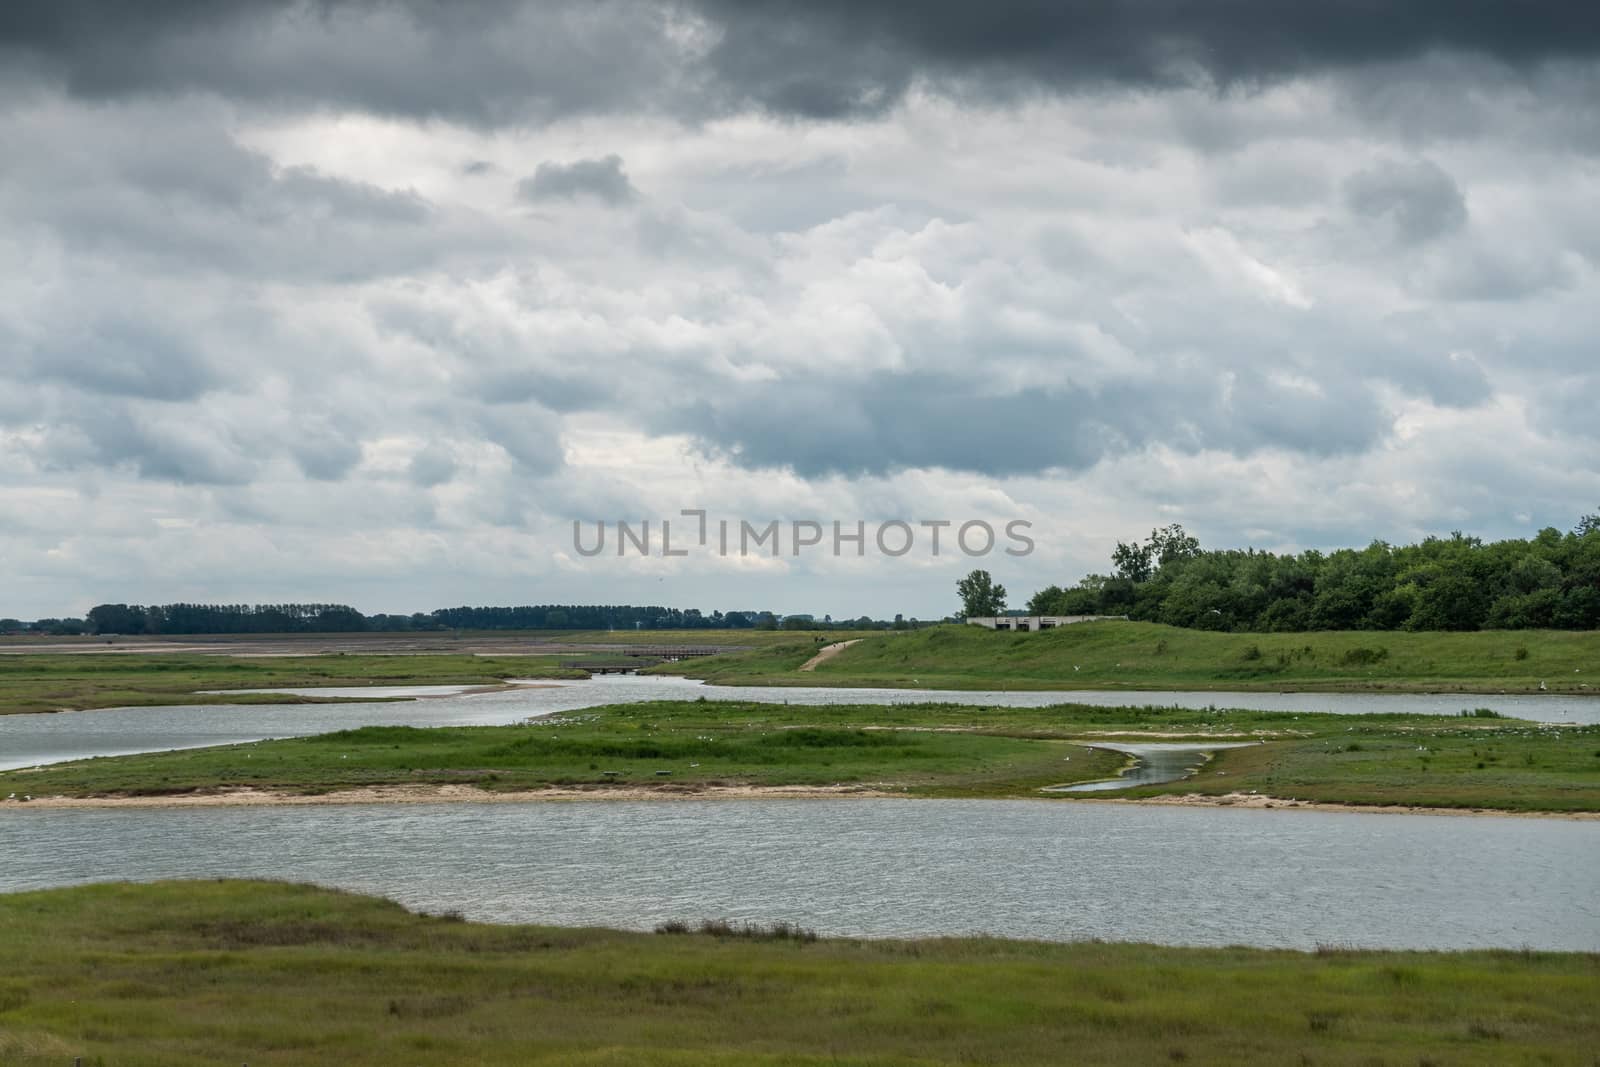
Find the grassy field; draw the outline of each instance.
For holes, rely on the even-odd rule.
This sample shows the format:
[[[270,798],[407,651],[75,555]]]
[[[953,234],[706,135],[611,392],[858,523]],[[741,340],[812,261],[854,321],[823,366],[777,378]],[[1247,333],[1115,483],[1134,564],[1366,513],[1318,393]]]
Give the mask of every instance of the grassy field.
[[[143,885],[116,884],[0,896],[0,1061],[15,1067],[64,1067],[80,1055],[90,1067],[214,1067],[219,1064],[294,1067],[442,1063],[483,1065],[837,1065],[1040,1064],[1591,1065],[1600,1042],[1600,956],[1526,952],[1443,953],[1170,948],[1103,943],[1049,944],[978,939],[866,941],[484,925],[409,913],[385,901],[302,886],[238,881]]]
[[[266,703],[311,702],[311,698],[261,694],[198,695],[200,690],[369,685],[450,684],[495,685],[509,678],[585,677],[584,672],[567,669],[559,657],[486,657],[470,655],[346,655],[261,658],[183,654],[65,655],[43,653],[0,656],[0,714],[113,707],[209,703]]]
[[[690,790],[719,786],[845,786],[924,797],[1042,797],[1042,787],[1113,776],[1127,761],[1121,754],[1084,747],[1098,740],[1259,739],[1262,746],[1224,750],[1193,780],[1133,791],[1133,795],[1248,792],[1312,801],[1556,812],[1600,811],[1600,726],[1551,728],[1507,719],[1384,715],[1350,716],[1210,709],[1057,707],[979,708],[940,704],[800,706],[703,701],[622,704],[514,726],[438,728],[370,727],[314,737],[56,764],[34,771],[0,772],[0,794],[150,796],[240,787],[313,793],[375,785],[469,785],[499,791],[558,787]]]
[[[913,687],[959,689],[1126,689],[1515,692],[1549,691],[1600,695],[1600,632],[1504,631],[1470,633],[1330,632],[1287,634],[1232,634],[1182,629],[1155,624],[1114,621],[1073,625],[1037,633],[1002,633],[960,624],[868,636],[805,674],[796,670],[815,650],[815,642],[770,647],[671,665],[660,670],[706,678],[713,683]]]
[[[1220,634],[1138,623],[1112,622],[1073,626],[1036,634],[998,633],[968,626],[941,626],[913,632],[633,631],[557,631],[495,636],[489,650],[435,651],[422,647],[440,635],[334,635],[327,640],[401,641],[387,652],[284,655],[273,650],[316,649],[316,636],[214,638],[223,653],[127,652],[86,656],[43,652],[0,655],[0,713],[205,702],[281,703],[302,698],[262,695],[196,696],[203,689],[402,684],[494,684],[511,677],[579,677],[562,664],[622,657],[635,644],[745,644],[749,650],[667,664],[656,670],[730,684],[868,686],[964,689],[1140,689],[1497,692],[1558,692],[1599,695],[1600,633],[1519,631],[1457,634],[1333,633],[1270,635]],[[796,669],[828,643],[860,639],[810,673]],[[574,645],[613,644],[617,652],[557,651],[551,640]],[[403,639],[412,636],[422,643],[413,649]]]

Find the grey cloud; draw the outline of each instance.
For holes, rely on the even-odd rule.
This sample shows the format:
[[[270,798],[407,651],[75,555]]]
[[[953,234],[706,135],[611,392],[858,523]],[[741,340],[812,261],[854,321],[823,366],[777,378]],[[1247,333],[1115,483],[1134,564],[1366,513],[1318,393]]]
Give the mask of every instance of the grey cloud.
[[[1428,159],[1404,163],[1390,162],[1352,175],[1344,184],[1345,199],[1351,210],[1364,217],[1385,222],[1400,240],[1408,244],[1427,242],[1461,229],[1466,224],[1468,215],[1465,198],[1449,174]]]
[[[142,478],[188,484],[215,485],[241,485],[250,482],[260,468],[244,446],[227,427],[195,419],[153,418],[112,406],[81,412],[74,425],[52,439],[47,455],[69,468],[82,466],[85,460],[107,468],[130,467]]]
[[[1545,248],[1519,248],[1489,247],[1481,242],[1465,248],[1455,247],[1444,248],[1425,271],[1422,280],[1432,294],[1451,300],[1484,301],[1517,301],[1549,289],[1564,287],[1573,281],[1573,272],[1556,251]]]
[[[93,0],[21,0],[0,11],[0,61],[13,77],[45,78],[89,98],[202,92],[289,108],[351,108],[389,115],[450,118],[480,123],[510,122],[638,105],[645,84],[658,90],[679,80],[675,49],[666,31],[669,8],[626,0],[491,0],[470,4],[441,4],[426,0],[156,0],[112,4]]]
[[[577,160],[565,163],[551,161],[539,164],[533,176],[518,182],[517,193],[520,199],[530,202],[554,199],[572,199],[582,196],[589,196],[614,205],[625,203],[635,198],[636,192],[624,170],[622,158],[612,153],[602,158]]]
[[[1590,376],[1568,379],[1540,398],[1539,409],[1554,425],[1572,434],[1600,442],[1600,418],[1596,417],[1600,409],[1600,377]],[[1600,363],[1600,351],[1591,352],[1591,357]]]
[[[111,315],[81,323],[54,322],[27,356],[32,380],[65,383],[92,393],[172,401],[192,400],[220,384],[223,378],[211,362],[200,355],[186,337],[139,317]]]
[[[452,449],[442,442],[436,440],[430,442],[412,457],[407,469],[408,477],[414,485],[423,488],[433,488],[451,481],[458,471],[458,463]]]
[[[374,322],[385,334],[424,346],[443,364],[454,366],[455,392],[472,404],[516,405],[534,401],[542,407],[560,413],[604,406],[614,395],[614,386],[583,352],[571,352],[552,340],[537,345],[501,327],[503,323],[485,324],[467,315],[411,305],[403,300],[388,300],[374,306],[370,312]]]
[[[464,253],[502,251],[515,239],[504,228],[460,209],[439,210],[411,189],[393,190],[324,174],[305,166],[278,167],[267,156],[241,146],[225,132],[220,118],[204,109],[139,104],[106,108],[0,112],[0,137],[8,146],[7,166],[0,170],[0,211],[48,228],[72,252],[139,262],[141,271],[221,272],[234,279],[276,277],[297,283],[344,282],[408,273]]]
[[[291,429],[288,451],[305,475],[315,481],[339,481],[346,477],[362,458],[361,442],[346,429],[329,419],[305,419]]]
[[[1247,453],[1265,448],[1284,448],[1315,455],[1351,454],[1368,448],[1387,432],[1388,424],[1364,385],[1340,385],[1331,377],[1323,392],[1285,387],[1252,372],[1240,373],[1229,390],[1216,375],[1175,372],[1161,383],[1118,383],[1098,388],[1038,387],[985,395],[970,380],[882,373],[854,383],[807,384],[791,381],[759,385],[677,409],[662,416],[658,428],[693,435],[707,448],[749,468],[790,468],[803,477],[884,475],[912,467],[934,467],[1004,477],[1051,469],[1084,470],[1107,458],[1161,444],[1188,452],[1210,449]]]
[[[564,461],[557,422],[543,409],[531,404],[482,408],[476,414],[476,429],[485,439],[499,446],[514,462],[519,471],[528,475],[546,475],[558,470]]]
[[[57,80],[86,96],[204,91],[271,103],[358,108],[383,113],[494,123],[623,108],[702,114],[752,103],[785,114],[831,118],[882,110],[919,80],[987,94],[1124,85],[1251,84],[1293,74],[1398,61],[1443,52],[1478,54],[1515,67],[1600,54],[1600,13],[1579,0],[1534,0],[1514,6],[1492,0],[1422,0],[1376,11],[1367,0],[1325,0],[1319,3],[1236,0],[1223,6],[1199,0],[990,0],[931,0],[912,11],[894,0],[819,0],[801,6],[785,0],[543,0],[500,0],[450,6],[421,0],[174,0],[114,4],[87,0],[21,0],[0,12],[0,49],[10,68]],[[682,34],[684,18],[699,19],[701,33]]]

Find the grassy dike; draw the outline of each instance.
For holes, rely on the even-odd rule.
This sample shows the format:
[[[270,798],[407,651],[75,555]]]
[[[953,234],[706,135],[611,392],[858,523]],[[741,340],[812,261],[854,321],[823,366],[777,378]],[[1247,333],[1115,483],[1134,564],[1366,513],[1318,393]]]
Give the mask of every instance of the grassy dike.
[[[251,882],[190,882],[147,885],[114,884],[0,896],[0,1061],[15,1067],[61,1067],[81,1055],[93,1067],[208,1067],[245,1062],[276,1067],[443,1063],[484,1065],[823,1065],[1050,1064],[1589,1065],[1600,1043],[1600,956],[1525,952],[1444,953],[1170,948],[1127,944],[1049,944],[981,939],[866,941],[497,926],[412,914],[386,901],[297,885]]]
[[[94,655],[35,653],[0,656],[0,714],[177,704],[337,702],[329,699],[246,693],[201,695],[201,691],[251,688],[437,684],[497,685],[509,678],[582,678],[586,672],[565,669],[557,657],[518,656],[486,657],[467,654],[260,656],[187,655],[178,653]]]
[[[1143,689],[1515,693],[1546,691],[1600,696],[1600,632],[1492,631],[1469,633],[1334,632],[1278,634],[1217,633],[1122,620],[1074,625],[1036,633],[994,632],[976,626],[946,625],[917,631],[881,633],[865,637],[806,673],[797,670],[816,650],[822,638],[669,665],[657,670],[700,677],[717,684],[819,685],[962,689]]]
[[[1386,715],[1356,716],[1210,709],[1057,707],[1041,708],[975,707],[944,704],[801,706],[699,700],[618,705],[513,726],[436,728],[370,727],[305,738],[73,762],[0,774],[0,796],[157,797],[247,789],[280,794],[320,794],[374,787],[470,786],[489,791],[576,790],[599,797],[619,791],[690,795],[734,787],[823,787],[920,797],[1073,797],[1040,793],[1047,786],[1111,777],[1127,762],[1120,753],[1086,747],[1103,740],[1263,741],[1259,746],[1221,750],[1193,780],[1129,791],[1129,796],[1254,794],[1315,802],[1535,812],[1600,812],[1600,727],[1550,727],[1509,719]]]

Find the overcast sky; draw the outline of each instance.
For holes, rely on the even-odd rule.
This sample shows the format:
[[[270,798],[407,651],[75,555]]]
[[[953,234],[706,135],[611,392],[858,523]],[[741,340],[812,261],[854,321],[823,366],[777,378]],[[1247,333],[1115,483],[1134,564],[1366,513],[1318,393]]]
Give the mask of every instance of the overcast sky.
[[[1594,2],[1177,0],[929,0],[808,0],[496,0],[456,5],[428,0],[11,0],[0,8],[0,617],[79,613],[96,602],[339,600],[373,612],[469,603],[616,602],[931,617],[955,610],[954,579],[983,564],[1021,601],[1041,586],[1105,568],[1113,542],[1181,521],[1208,546],[1335,547],[1459,530],[1494,538],[1571,525],[1600,504],[1600,11]],[[957,552],[848,556],[585,558],[573,550],[571,522],[674,518],[687,507],[732,520],[1030,520],[1033,555],[972,560]]]

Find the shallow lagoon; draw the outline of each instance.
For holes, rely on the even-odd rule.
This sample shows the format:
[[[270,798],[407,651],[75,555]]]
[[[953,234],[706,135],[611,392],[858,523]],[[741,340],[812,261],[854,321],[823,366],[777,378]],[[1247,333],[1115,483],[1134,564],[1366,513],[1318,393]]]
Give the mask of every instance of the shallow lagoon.
[[[1600,951],[1600,821],[1184,808],[1090,802],[859,800],[613,801],[218,809],[35,809],[0,812],[0,892],[117,879],[241,876],[302,880],[392,897],[413,908],[460,911],[472,919],[639,928],[673,918],[800,922],[825,933],[879,937],[977,933],[1051,940],[1094,938],[1202,945],[1244,944],[1308,949],[1321,944],[1430,948],[1495,947]]]
[[[1509,716],[1563,724],[1600,723],[1600,698],[1531,696],[1176,692],[1032,691],[952,691],[807,687],[721,687],[679,677],[601,676],[587,681],[533,682],[512,690],[385,703],[275,705],[195,705],[117,709],[51,714],[0,716],[0,769],[90,757],[254,741],[270,737],[301,736],[366,725],[500,725],[537,716],[619,702],[699,698],[797,704],[946,702],[982,706],[1045,706],[1054,704],[1213,707],[1344,713],[1456,714],[1466,708],[1488,707]],[[352,691],[342,688],[324,695],[347,695]],[[373,696],[386,695],[390,690],[371,690]]]

